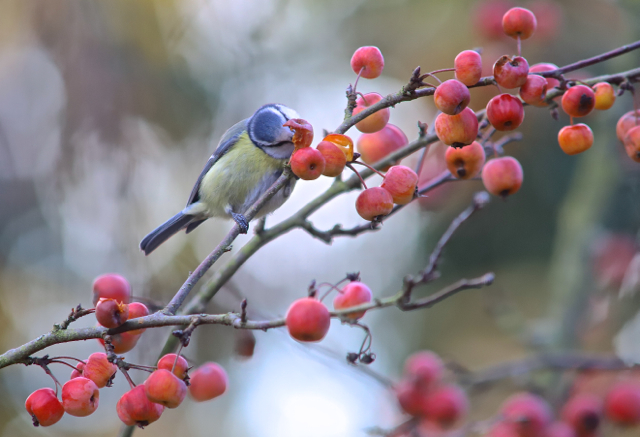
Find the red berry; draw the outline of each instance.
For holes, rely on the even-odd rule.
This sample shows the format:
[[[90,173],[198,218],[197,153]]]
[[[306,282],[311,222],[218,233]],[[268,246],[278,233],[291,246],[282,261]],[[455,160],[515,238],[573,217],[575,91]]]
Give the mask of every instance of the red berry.
[[[494,65],[493,74],[494,72],[494,78],[499,85],[508,89],[521,87],[526,83],[529,71],[529,65],[525,58],[518,56],[512,58],[504,54]]]
[[[394,203],[403,205],[413,201],[418,181],[418,176],[413,170],[405,166],[397,165],[391,167],[387,172],[381,185],[381,187],[389,192],[392,196]]]
[[[560,67],[552,63],[540,63],[532,65],[529,69],[529,73],[541,73],[543,72],[556,70]],[[547,90],[551,90],[553,88],[558,86],[560,82],[554,78],[545,78],[547,82]]]
[[[139,334],[132,334],[133,331],[129,332],[125,332],[111,335],[111,341],[114,348],[114,353],[118,354],[122,354],[127,352],[133,349],[136,345],[141,335]],[[104,341],[102,338],[98,338],[99,343],[104,346]]]
[[[455,79],[450,79],[440,84],[436,89],[434,95],[434,102],[437,108],[444,113],[450,115],[458,115],[463,109],[467,107],[470,101],[470,95],[469,90],[465,84]]]
[[[437,136],[444,144],[456,147],[461,147],[472,143],[476,139],[478,132],[478,123],[476,115],[470,108],[465,108],[459,115],[448,115],[443,113],[438,115],[435,121],[435,131]]]
[[[496,422],[489,430],[486,435],[486,437],[521,437],[516,426],[512,423],[508,422]]]
[[[487,105],[486,110],[486,114],[489,121],[496,130],[501,131],[510,131],[519,127],[523,121],[524,117],[524,109],[521,101],[517,98],[509,94],[501,94],[491,99]]]
[[[624,114],[618,121],[616,127],[616,133],[619,141],[623,142],[626,135],[629,130],[634,127],[640,124],[640,110],[638,110],[638,121],[634,112],[635,111],[630,111]]]
[[[323,173],[326,164],[323,155],[317,150],[310,147],[306,147],[301,149],[296,150],[293,154],[290,161],[291,168],[294,174],[304,180],[313,180],[318,178]]]
[[[502,21],[503,29],[505,34],[515,39],[519,37],[522,40],[527,39],[533,34],[537,26],[536,16],[529,10],[524,8],[516,7],[506,12]]]
[[[54,391],[49,388],[41,388],[30,394],[25,403],[25,407],[27,411],[32,417],[34,426],[42,426],[44,427],[52,425],[58,422],[62,417],[65,411],[62,404],[58,399]]]
[[[601,399],[594,395],[584,393],[574,396],[566,402],[562,410],[562,418],[567,423],[581,436],[592,435],[598,428],[602,419],[603,409],[603,404]]]
[[[228,385],[228,378],[224,369],[216,363],[212,362],[207,362],[202,365],[193,372],[190,377],[190,382],[189,391],[190,395],[195,401],[200,402],[212,399],[223,394],[226,390]]]
[[[404,369],[405,374],[419,387],[424,390],[428,389],[435,383],[442,379],[444,371],[444,364],[438,355],[430,351],[421,351],[411,355],[405,362]]]
[[[179,379],[184,379],[187,372],[189,366],[187,360],[183,357],[173,353],[169,353],[160,358],[157,364],[157,368],[171,371],[173,368],[173,372]]]
[[[372,293],[370,288],[364,283],[357,281],[352,281],[344,287],[342,289],[336,296],[333,301],[334,310],[341,310],[367,303],[372,301]],[[356,320],[364,316],[365,311],[350,314],[346,317],[350,319]]]
[[[369,79],[374,79],[381,75],[384,65],[384,59],[380,50],[374,46],[365,46],[357,49],[354,53],[351,59],[351,68],[357,75],[362,69],[361,77]]]
[[[461,388],[455,385],[443,385],[429,392],[426,397],[424,407],[428,417],[443,426],[450,426],[462,418],[468,411],[469,406],[466,394]]]
[[[187,387],[184,381],[178,377],[169,370],[164,369],[160,369],[151,373],[144,383],[145,394],[150,401],[161,404],[168,408],[176,408],[181,404],[185,397],[187,392]]]
[[[117,415],[123,423],[128,426],[138,426],[142,428],[158,420],[164,410],[164,406],[150,401],[147,397],[145,393],[144,385],[139,385],[124,394],[119,400],[116,406]]]
[[[595,108],[595,95],[593,91],[590,87],[583,85],[577,85],[568,89],[564,94],[562,98],[562,107],[565,113],[573,117],[580,117],[588,115]]]
[[[146,316],[150,314],[149,310],[145,304],[138,302],[133,302],[128,305],[129,316],[127,320],[130,320]],[[129,331],[128,332],[129,334],[134,335],[138,335],[143,333],[147,329],[145,328]]]
[[[476,140],[470,145],[459,148],[449,147],[445,154],[445,158],[447,166],[452,175],[460,179],[469,179],[478,175],[482,169],[486,158],[484,148]]]
[[[504,198],[517,192],[521,187],[523,180],[523,173],[521,165],[515,158],[507,156],[493,159],[487,162],[484,167],[482,173],[482,180],[486,190],[495,196],[499,196]]]
[[[95,278],[93,285],[93,305],[96,306],[100,298],[109,299],[114,299],[119,302],[125,303],[129,303],[131,295],[131,288],[127,280],[119,274],[105,274]]]
[[[328,141],[321,141],[317,146],[317,150],[323,155],[325,162],[325,167],[322,175],[330,177],[335,177],[341,174],[345,166],[347,161],[345,153],[336,145]]]
[[[377,132],[370,134],[364,134],[359,137],[357,144],[357,150],[361,155],[361,159],[368,164],[373,164],[379,161],[408,144],[408,139],[401,129],[394,125],[388,123],[384,128]]]
[[[66,412],[73,416],[82,417],[90,415],[98,408],[99,400],[99,390],[96,384],[91,380],[85,377],[78,377],[68,381],[63,385],[62,392],[62,404]]]
[[[393,197],[387,190],[381,187],[372,187],[362,191],[356,200],[356,209],[359,215],[365,220],[372,221],[379,217],[388,215],[393,210]]]
[[[95,314],[98,323],[107,328],[115,328],[123,324],[128,319],[129,313],[128,304],[119,302],[113,299],[107,299],[101,298],[96,306]]]
[[[636,126],[628,130],[623,142],[626,152],[631,159],[637,162],[640,162],[640,126]]]
[[[475,85],[480,79],[482,75],[482,60],[481,56],[477,51],[471,50],[466,50],[459,53],[456,57],[454,61],[455,75],[456,79],[463,83],[464,85],[469,86]]]
[[[98,352],[90,355],[86,362],[83,369],[82,376],[92,380],[97,386],[99,388],[105,387],[109,381],[117,371],[117,365],[109,361],[105,353]]]
[[[395,392],[399,403],[402,409],[408,414],[415,417],[424,415],[424,411],[425,393],[416,386],[412,381],[404,380],[394,387]]]
[[[611,390],[605,398],[605,413],[609,420],[620,425],[632,426],[640,424],[640,384],[629,381],[617,383]]]
[[[577,437],[577,434],[571,426],[564,422],[556,422],[547,428],[545,437]]]
[[[558,137],[558,141],[561,148],[567,155],[574,155],[585,151],[592,146],[594,139],[592,131],[587,125],[579,123],[577,124],[563,127],[559,132]]]
[[[544,106],[547,104],[545,100],[548,85],[546,79],[538,75],[529,74],[524,85],[520,88],[519,93],[520,97],[528,104],[536,106]]]
[[[299,341],[304,341],[313,342],[322,340],[328,332],[330,325],[330,315],[328,309],[318,299],[307,297],[295,301],[288,309],[285,319],[285,323],[291,337]]]
[[[520,437],[539,437],[543,436],[544,431],[550,423],[552,415],[551,410],[547,402],[538,396],[525,392],[515,394],[508,398],[503,404],[501,408],[501,412],[505,422],[512,423],[517,430]]]
[[[73,379],[78,377],[83,376],[82,373],[83,369],[85,365],[83,362],[79,362],[74,366],[77,367],[73,370],[72,371],[69,379]]]
[[[360,132],[367,133],[373,133],[381,130],[388,123],[390,116],[390,108],[384,108],[368,116],[356,124],[355,126]],[[359,97],[356,101],[356,106],[353,111],[353,116],[357,115],[365,109],[379,102],[383,98],[380,94],[373,92],[374,93],[369,93]]]
[[[594,93],[595,97],[595,109],[600,110],[606,110],[612,107],[615,102],[616,97],[615,92],[613,88],[610,83],[604,82],[599,82],[593,86]]]

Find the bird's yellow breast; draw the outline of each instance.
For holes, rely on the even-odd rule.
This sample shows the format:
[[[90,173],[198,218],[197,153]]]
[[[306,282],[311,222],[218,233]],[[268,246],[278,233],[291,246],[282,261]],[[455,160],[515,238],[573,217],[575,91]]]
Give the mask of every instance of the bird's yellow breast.
[[[279,170],[283,166],[283,161],[271,157],[253,144],[245,132],[239,136],[237,141],[212,167],[202,179],[199,189],[200,200],[206,207],[209,216],[226,216],[225,207],[230,206],[235,209],[244,204],[245,200],[261,183],[265,176]]]

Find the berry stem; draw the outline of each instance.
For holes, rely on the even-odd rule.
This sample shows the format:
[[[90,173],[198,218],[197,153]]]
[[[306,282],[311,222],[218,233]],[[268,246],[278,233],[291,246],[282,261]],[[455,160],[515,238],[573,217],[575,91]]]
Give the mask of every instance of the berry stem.
[[[369,189],[368,188],[364,180],[358,171],[353,167],[351,163],[347,163],[346,166],[356,174],[359,179],[361,184],[362,184],[365,189]]]
[[[382,173],[366,163],[355,160],[350,163],[355,164],[359,164],[364,166],[373,171],[379,175],[384,178],[385,176],[386,175]]]
[[[429,73],[426,73],[431,75],[434,77],[436,77],[432,75],[444,72],[455,71],[455,68],[448,68],[444,69],[441,69],[433,71]]]
[[[136,385],[131,378],[127,371],[127,370],[120,366],[118,366],[120,371],[122,372],[129,384],[131,389],[135,388],[136,386]]]
[[[359,79],[360,78],[363,71],[364,71],[365,67],[363,66],[358,73],[355,81],[353,87],[353,92],[356,93],[356,90]]]
[[[360,92],[356,92],[357,95],[361,96],[366,106],[369,106],[369,103],[368,103],[364,94]]]
[[[86,364],[86,362],[77,358],[69,356],[58,356],[50,358],[53,362],[53,360],[63,360],[65,359],[70,360],[74,360],[81,363]]]
[[[183,345],[182,342],[176,354],[173,365],[171,371],[173,374],[177,364],[177,363],[181,355],[181,352],[183,348]]]
[[[61,360],[54,359],[50,359],[50,363],[56,363],[63,364],[81,373],[81,370],[80,370],[75,366],[71,364]]]
[[[442,82],[439,78],[432,73],[425,73],[423,76],[423,77],[430,76],[437,80],[440,85]],[[426,84],[435,88],[438,87],[431,84]]]
[[[517,52],[518,56],[521,56],[521,38],[519,33],[517,36]]]

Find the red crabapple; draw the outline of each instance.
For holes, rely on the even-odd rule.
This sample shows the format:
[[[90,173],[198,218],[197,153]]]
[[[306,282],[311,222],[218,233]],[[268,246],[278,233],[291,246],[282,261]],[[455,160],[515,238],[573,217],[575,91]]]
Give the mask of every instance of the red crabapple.
[[[603,402],[599,397],[591,394],[583,393],[574,396],[566,402],[562,410],[562,418],[567,423],[581,436],[588,435],[592,435],[598,428],[601,422],[603,411]]]
[[[443,377],[444,371],[444,364],[438,355],[430,351],[421,351],[413,354],[405,360],[404,372],[417,386],[424,390],[428,389],[432,385],[437,382]]]
[[[32,417],[34,426],[42,426],[44,427],[52,425],[58,422],[63,416],[65,411],[62,404],[58,399],[54,391],[50,388],[41,388],[30,394],[25,403],[25,407],[27,411]]]
[[[195,401],[200,402],[212,399],[223,394],[226,390],[228,385],[228,379],[226,371],[219,364],[212,362],[207,362],[200,366],[191,374],[190,379],[189,394]]]
[[[372,221],[379,217],[388,215],[393,210],[393,196],[385,189],[381,187],[372,187],[362,191],[356,200],[356,210],[361,217],[366,220]]]
[[[537,26],[536,16],[529,10],[524,8],[516,7],[506,12],[502,21],[503,29],[505,34],[515,39],[519,37],[522,40],[528,39],[534,32]]]
[[[482,169],[486,158],[484,148],[476,140],[472,144],[459,148],[448,147],[445,156],[447,167],[453,176],[460,179],[469,179],[478,175]]]
[[[437,109],[448,115],[458,115],[463,109],[467,107],[470,101],[470,95],[468,87],[460,81],[455,79],[450,79],[440,84],[436,89],[434,95],[434,103]]]
[[[95,314],[98,323],[107,328],[115,328],[123,324],[128,319],[129,313],[128,304],[117,301],[113,299],[107,299],[101,298],[96,305]]]
[[[413,201],[418,181],[418,175],[410,168],[405,166],[397,165],[390,168],[385,175],[383,182],[380,187],[388,191],[392,196],[394,203],[401,205],[406,204]]]
[[[130,320],[146,316],[150,314],[149,310],[145,304],[138,302],[133,302],[128,305],[129,316],[127,320]],[[141,334],[147,329],[145,328],[140,329],[128,331],[129,334],[136,335]]]
[[[606,110],[612,107],[615,102],[616,96],[613,87],[607,82],[599,82],[593,86],[594,93],[595,97],[595,109],[600,110]]]
[[[82,417],[90,415],[98,408],[99,400],[99,390],[96,384],[91,380],[85,377],[80,377],[69,380],[62,386],[62,402],[65,412],[73,416]]]
[[[512,58],[507,55],[504,55],[495,62],[493,71],[495,80],[500,86],[508,89],[522,87],[526,82],[528,77],[529,67],[528,63],[525,58],[518,56]]]
[[[288,310],[285,319],[285,323],[291,337],[299,341],[314,342],[322,340],[328,332],[330,325],[330,315],[328,310],[323,303],[314,298],[309,297],[295,300]]]
[[[305,147],[295,151],[290,160],[291,169],[294,174],[304,180],[313,180],[318,178],[323,173],[326,164],[323,155],[317,150],[310,147]]]
[[[567,155],[574,155],[585,151],[592,146],[594,139],[592,131],[587,125],[580,123],[578,124],[566,126],[561,129],[558,134],[558,141],[561,148]]]
[[[506,156],[489,160],[485,165],[482,172],[482,180],[486,190],[496,196],[500,196],[504,198],[517,192],[521,187],[523,179],[523,172],[520,163],[513,157]]]
[[[547,428],[545,437],[577,437],[577,434],[571,426],[564,422],[559,421],[552,424]]]
[[[109,361],[106,354],[101,352],[97,352],[90,355],[83,368],[82,376],[91,380],[95,383],[98,388],[105,387],[109,381],[117,371],[117,365]]]
[[[605,412],[608,419],[617,424],[631,426],[640,424],[640,384],[629,381],[624,381],[617,384],[610,390],[605,399]]]
[[[347,160],[345,153],[337,146],[335,144],[328,141],[321,141],[317,146],[317,150],[322,154],[325,160],[325,167],[322,175],[329,177],[335,177],[341,174],[346,164]]]
[[[174,353],[169,353],[160,358],[157,364],[157,369],[163,369],[171,371],[173,368],[173,372],[179,379],[184,379],[187,372],[189,366],[187,361],[185,358]]]
[[[71,374],[69,379],[73,379],[78,377],[83,376],[82,373],[85,363],[81,362],[79,362],[75,365],[75,369],[72,370]]]
[[[529,73],[541,73],[543,72],[556,70],[560,67],[552,63],[539,63],[532,65],[529,69]],[[555,87],[559,86],[559,80],[554,78],[545,78],[547,82],[547,90],[550,90]]]
[[[486,110],[486,114],[489,121],[494,128],[499,131],[510,131],[519,127],[523,121],[524,117],[524,109],[520,100],[512,95],[504,93],[492,98],[487,105]]]
[[[628,130],[623,142],[627,155],[633,160],[640,163],[640,126],[636,126]]]
[[[459,53],[456,57],[454,61],[455,75],[456,79],[463,83],[464,85],[469,86],[475,85],[480,79],[482,75],[482,57],[476,50],[466,50]]]
[[[595,95],[592,89],[585,85],[577,85],[568,89],[564,94],[561,102],[564,112],[573,117],[582,117],[587,115],[594,109],[595,103]]]
[[[103,274],[95,279],[93,285],[93,305],[96,306],[100,298],[109,299],[114,299],[119,302],[129,303],[131,295],[131,288],[127,280],[119,274]]]
[[[373,133],[382,129],[388,123],[390,116],[390,108],[384,108],[368,116],[354,125],[360,132],[367,133]],[[359,97],[356,101],[356,106],[353,111],[353,116],[355,116],[364,110],[382,100],[383,96],[377,93],[373,92]]]
[[[411,381],[407,380],[403,380],[393,388],[401,408],[409,415],[416,417],[424,415],[424,411],[425,393],[421,390]]]
[[[147,397],[145,393],[144,385],[138,385],[127,392],[117,401],[116,410],[118,416],[123,423],[128,426],[137,426],[142,428],[159,419],[164,410],[164,406],[150,401]]]
[[[356,74],[360,74],[362,78],[373,79],[380,76],[384,67],[384,59],[380,50],[374,46],[365,46],[357,49],[354,53],[351,59],[351,68]]]
[[[476,114],[471,109],[467,107],[459,115],[449,115],[442,113],[437,116],[435,122],[435,131],[440,141],[447,145],[454,147],[462,147],[472,143],[476,139],[478,132],[478,123]]]
[[[523,101],[531,105],[538,106],[544,106],[547,104],[545,100],[548,85],[547,84],[547,80],[539,75],[532,74],[527,77],[526,83],[519,89],[519,94]]]
[[[460,387],[450,384],[438,387],[428,393],[426,397],[424,406],[427,417],[446,427],[451,426],[467,413],[469,407],[466,393]]]
[[[623,142],[626,135],[629,130],[634,127],[640,124],[636,118],[640,118],[640,109],[637,113],[637,117],[633,110],[624,114],[618,121],[616,127],[616,131],[617,137],[619,141]]]
[[[141,335],[142,334],[132,334],[133,331],[129,332],[124,332],[117,334],[111,334],[111,341],[114,348],[114,353],[118,354],[122,354],[127,352],[133,349],[136,345]],[[105,345],[103,338],[97,338],[101,345]]]
[[[551,409],[546,401],[540,397],[527,392],[521,392],[511,396],[502,404],[501,413],[505,421],[514,425],[517,430],[520,437],[538,437],[542,436],[544,431],[551,422],[552,415]]]
[[[342,310],[370,302],[372,299],[372,293],[370,288],[364,283],[357,281],[352,281],[342,288],[333,301],[334,310]],[[357,320],[364,316],[366,311],[360,311],[362,312],[353,313],[346,316],[348,319]]]
[[[361,135],[357,143],[357,150],[361,155],[361,159],[368,164],[373,164],[379,161],[408,144],[408,139],[401,129],[394,125],[388,123],[384,128],[379,131],[374,133]]]
[[[187,392],[187,387],[184,381],[169,370],[165,369],[158,369],[150,374],[144,384],[145,393],[148,399],[153,402],[158,403],[170,409],[176,408],[181,404],[185,397]]]

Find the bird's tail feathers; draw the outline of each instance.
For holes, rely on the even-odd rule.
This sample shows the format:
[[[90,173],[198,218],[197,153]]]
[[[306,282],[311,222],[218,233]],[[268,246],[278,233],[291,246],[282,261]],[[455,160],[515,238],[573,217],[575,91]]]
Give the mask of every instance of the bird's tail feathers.
[[[169,238],[182,229],[188,226],[190,222],[194,219],[194,216],[185,214],[181,212],[171,218],[151,232],[140,242],[140,249],[147,255],[149,254]]]

